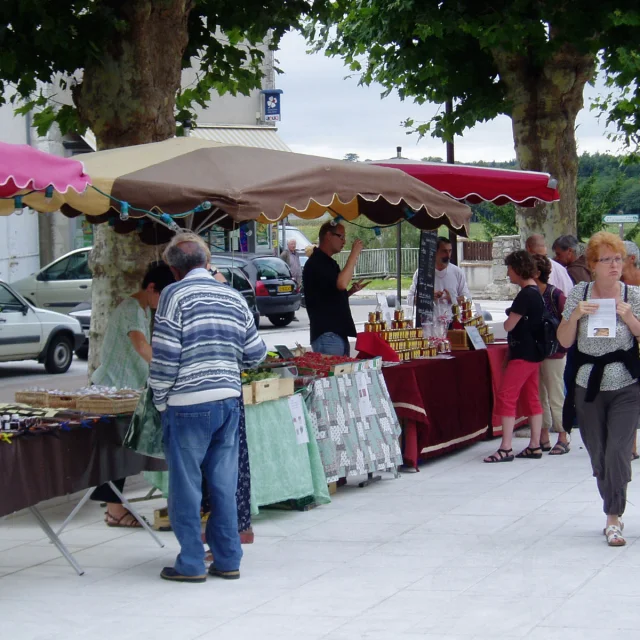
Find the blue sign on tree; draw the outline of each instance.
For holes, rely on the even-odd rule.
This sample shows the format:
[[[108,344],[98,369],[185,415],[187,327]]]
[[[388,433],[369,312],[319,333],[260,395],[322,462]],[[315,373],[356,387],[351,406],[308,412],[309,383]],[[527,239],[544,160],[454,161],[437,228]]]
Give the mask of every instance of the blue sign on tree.
[[[261,90],[263,98],[264,118],[265,121],[281,121],[281,95],[284,91],[277,89]]]

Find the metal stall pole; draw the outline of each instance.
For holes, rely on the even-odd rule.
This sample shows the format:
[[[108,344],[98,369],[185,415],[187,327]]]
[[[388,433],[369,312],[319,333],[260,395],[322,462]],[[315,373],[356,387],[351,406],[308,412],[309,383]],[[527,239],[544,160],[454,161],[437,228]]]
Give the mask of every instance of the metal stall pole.
[[[396,227],[397,231],[397,289],[396,308],[400,310],[402,301],[401,294],[401,287],[402,265],[402,222],[399,222]]]
[[[451,261],[454,265],[458,266],[457,236],[453,231],[449,229],[448,237],[452,245],[452,252]],[[446,154],[447,158],[446,160],[447,164],[454,164],[454,144],[453,139],[446,142]],[[452,100],[447,100],[445,104],[445,111],[447,115],[451,115],[453,111],[453,104]]]

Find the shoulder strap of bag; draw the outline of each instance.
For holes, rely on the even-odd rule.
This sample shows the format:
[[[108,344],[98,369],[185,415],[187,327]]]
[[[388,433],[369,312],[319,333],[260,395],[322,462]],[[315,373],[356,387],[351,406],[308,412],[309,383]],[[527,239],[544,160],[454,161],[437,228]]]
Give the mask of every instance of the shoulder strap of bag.
[[[626,283],[624,283],[624,302],[626,303],[628,300],[628,287]]]
[[[586,283],[583,299],[583,301],[586,301],[588,298],[589,284],[591,283]]]

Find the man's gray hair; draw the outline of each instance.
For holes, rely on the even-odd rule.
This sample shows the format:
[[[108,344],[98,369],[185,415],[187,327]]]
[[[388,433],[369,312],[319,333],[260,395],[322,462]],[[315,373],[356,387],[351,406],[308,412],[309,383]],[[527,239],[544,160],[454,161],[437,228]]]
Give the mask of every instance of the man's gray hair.
[[[635,257],[636,265],[640,266],[640,251],[635,243],[631,241],[624,241],[624,244],[626,251],[627,256],[631,256]]]
[[[554,242],[552,246],[552,250],[555,250],[557,248],[564,251],[568,249],[573,249],[578,256],[580,252],[578,239],[574,236],[569,234],[570,235],[563,235],[557,238]]]
[[[166,263],[182,274],[185,274],[194,269],[200,267],[205,267],[211,261],[211,254],[209,248],[201,237],[194,233],[190,232],[183,232],[175,235],[163,253],[163,257]]]

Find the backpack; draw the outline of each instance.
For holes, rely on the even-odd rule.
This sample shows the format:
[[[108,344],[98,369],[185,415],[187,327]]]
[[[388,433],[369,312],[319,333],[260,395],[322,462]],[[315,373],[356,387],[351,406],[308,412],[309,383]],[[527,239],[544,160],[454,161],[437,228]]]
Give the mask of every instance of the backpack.
[[[560,345],[557,339],[557,330],[559,326],[559,322],[557,318],[548,311],[545,304],[540,326],[534,337],[536,348],[541,359],[546,359],[556,354]]]

